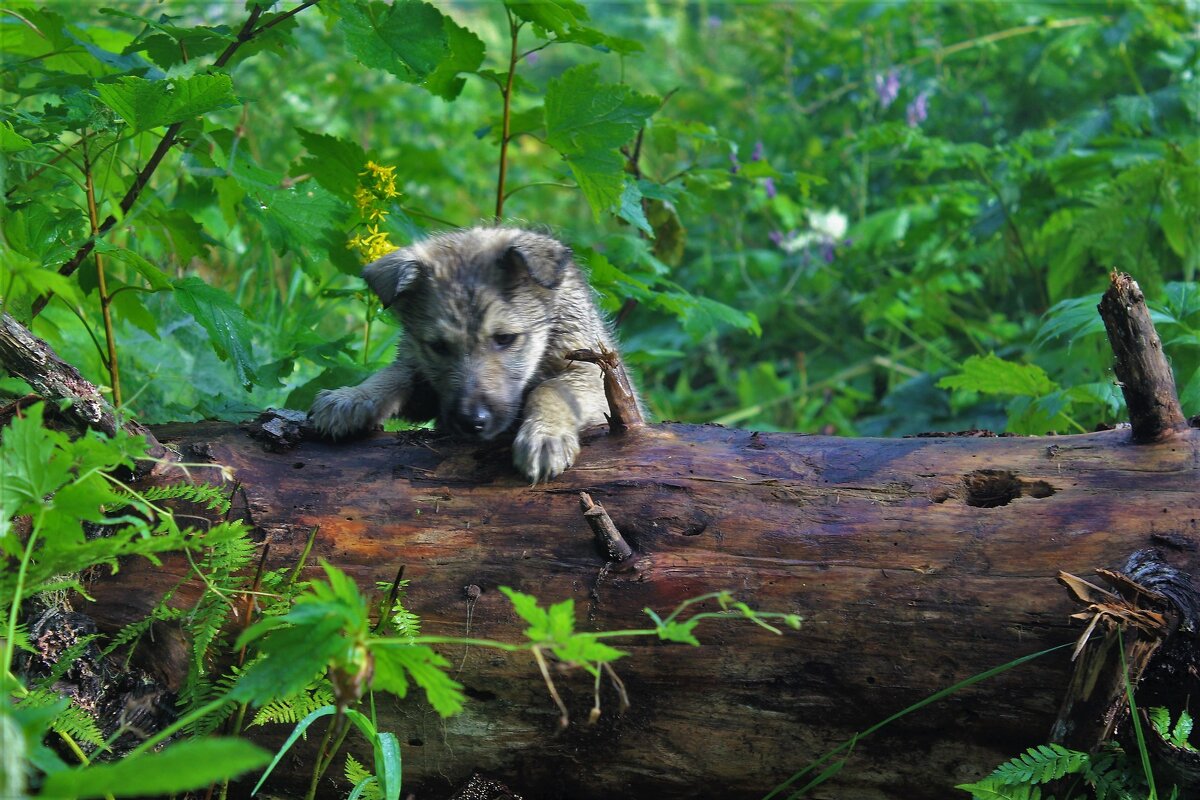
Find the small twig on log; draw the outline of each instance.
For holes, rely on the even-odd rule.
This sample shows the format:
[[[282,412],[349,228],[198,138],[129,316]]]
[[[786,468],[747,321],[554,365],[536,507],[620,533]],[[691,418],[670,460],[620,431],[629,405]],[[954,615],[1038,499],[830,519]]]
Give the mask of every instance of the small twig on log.
[[[598,364],[603,374],[605,391],[610,411],[609,418],[610,430],[615,433],[645,425],[645,421],[635,392],[617,353],[603,349],[596,351],[583,349],[570,352],[566,357],[571,360]]]
[[[1129,275],[1114,270],[1110,275],[1111,284],[1098,305],[1115,357],[1114,370],[1128,406],[1134,441],[1140,443],[1159,441],[1187,428],[1187,423],[1181,408],[1174,378],[1139,286]]]
[[[144,436],[148,445],[147,454],[150,459],[161,460],[167,456],[167,451],[144,425],[131,421],[120,423],[113,409],[96,386],[85,379],[76,368],[61,360],[47,343],[34,335],[13,317],[4,312],[0,320],[0,363],[10,374],[27,382],[40,396],[49,401],[64,399],[71,401],[66,413],[70,419],[84,429],[94,429],[111,436],[121,427],[131,434]],[[149,466],[139,466],[139,474],[150,471]]]
[[[633,555],[633,551],[630,545],[626,542],[602,505],[595,503],[588,493],[580,491],[580,501],[584,517],[593,531],[598,545],[609,562],[623,563]]]

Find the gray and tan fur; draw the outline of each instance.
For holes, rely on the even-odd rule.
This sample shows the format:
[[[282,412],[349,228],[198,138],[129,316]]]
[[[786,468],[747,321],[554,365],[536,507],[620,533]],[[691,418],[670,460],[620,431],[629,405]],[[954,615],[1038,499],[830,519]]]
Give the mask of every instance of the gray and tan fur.
[[[601,374],[597,365],[566,360],[565,354],[577,349],[615,349],[613,338],[595,303],[593,293],[567,247],[551,237],[517,228],[479,227],[442,234],[391,253],[367,266],[362,274],[370,287],[400,319],[405,330],[395,362],[357,386],[321,391],[308,414],[312,425],[321,433],[336,440],[366,431],[395,415],[417,420],[436,418],[449,429],[490,441],[518,425],[513,447],[515,464],[534,484],[557,476],[573,464],[579,452],[579,431],[604,422],[607,407]]]

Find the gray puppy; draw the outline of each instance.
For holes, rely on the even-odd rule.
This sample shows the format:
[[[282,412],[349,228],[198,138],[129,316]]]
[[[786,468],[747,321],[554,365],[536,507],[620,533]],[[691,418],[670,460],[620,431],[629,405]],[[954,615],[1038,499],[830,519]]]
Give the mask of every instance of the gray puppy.
[[[534,483],[550,480],[571,466],[579,453],[579,431],[604,422],[607,406],[600,369],[594,364],[568,361],[565,355],[576,349],[616,349],[612,335],[596,306],[593,293],[565,245],[545,235],[515,228],[481,227],[442,234],[388,254],[364,268],[363,277],[385,305],[397,314],[405,330],[395,362],[359,385],[319,392],[309,413],[310,423],[321,433],[335,440],[365,432],[396,414],[417,421],[437,417],[444,427],[488,441],[518,425],[513,447],[515,465]]]

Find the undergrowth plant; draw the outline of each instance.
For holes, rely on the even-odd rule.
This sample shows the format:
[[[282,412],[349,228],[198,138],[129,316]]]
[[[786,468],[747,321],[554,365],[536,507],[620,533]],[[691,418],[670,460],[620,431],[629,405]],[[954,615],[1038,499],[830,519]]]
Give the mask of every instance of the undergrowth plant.
[[[1160,797],[1173,799],[1180,796],[1180,787],[1172,787],[1161,795],[1146,769],[1145,744],[1139,741],[1138,753],[1130,754],[1118,744],[1110,742],[1095,753],[1086,753],[1051,744],[1037,746],[1001,765],[985,779],[956,787],[971,794],[973,800],[1053,800],[1054,796],[1066,800],[1088,798],[1099,800],[1155,800]],[[1174,723],[1166,707],[1149,708],[1148,718],[1156,733],[1174,747],[1195,751],[1189,740],[1193,727],[1193,718],[1183,709]],[[1055,784],[1058,794],[1051,794],[1042,789],[1047,784]]]

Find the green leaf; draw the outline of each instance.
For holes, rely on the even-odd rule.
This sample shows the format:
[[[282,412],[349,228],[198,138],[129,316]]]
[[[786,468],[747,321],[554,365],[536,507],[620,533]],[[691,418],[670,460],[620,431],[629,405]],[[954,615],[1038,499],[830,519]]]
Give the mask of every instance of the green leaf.
[[[653,240],[655,237],[655,232],[648,221],[642,205],[642,194],[637,182],[630,181],[625,186],[621,196],[617,214],[620,218],[633,225]]]
[[[239,679],[231,693],[231,698],[259,707],[277,699],[295,694],[305,688],[312,679],[323,672],[333,657],[345,647],[345,639],[340,635],[343,621],[335,616],[314,620],[311,624],[282,627],[268,633],[257,646],[264,657],[252,663]]]
[[[682,622],[677,621],[663,622],[657,625],[658,636],[665,641],[679,642],[699,647],[700,643],[693,632],[700,620],[690,619]]]
[[[399,0],[392,5],[364,0],[346,0],[334,6],[340,18],[337,25],[350,51],[364,66],[386,70],[406,82],[420,84],[432,93],[445,99],[454,99],[461,91],[465,80],[455,77],[461,72],[474,72],[483,63],[484,45],[479,38],[440,13],[435,7],[420,0]]]
[[[589,16],[585,5],[575,0],[534,0],[530,2],[517,2],[513,0],[505,0],[505,4],[515,16],[534,25],[536,33],[543,38],[550,38],[550,34],[554,35],[553,41],[571,42],[604,50],[611,50],[624,54],[640,52],[643,48],[640,42],[607,34],[583,23],[589,21]]]
[[[1037,398],[1048,394],[1057,388],[1057,384],[1050,379],[1042,368],[1032,364],[1019,364],[999,358],[993,354],[984,357],[971,356],[963,363],[960,373],[942,378],[938,383],[938,387],[974,391],[987,394]]]
[[[164,272],[136,252],[110,243],[104,240],[97,240],[95,244],[95,251],[118,260],[130,266],[146,280],[152,290],[157,291],[168,290],[172,288],[171,280]]]
[[[448,16],[444,16],[443,21],[449,52],[422,84],[427,91],[446,100],[453,100],[461,93],[466,81],[464,77],[458,77],[460,73],[474,73],[480,68],[485,56],[485,46],[482,40],[471,31],[458,25]]]
[[[5,121],[0,127],[0,152],[7,153],[11,153],[29,149],[34,146],[31,140],[28,139],[15,131],[11,122]]]
[[[461,711],[465,700],[461,685],[447,674],[450,663],[430,647],[421,645],[387,644],[371,643],[370,648],[375,660],[375,671],[372,683],[373,688],[389,692],[399,697],[405,697],[408,690],[408,677],[425,691],[429,703],[443,717],[453,716]]]
[[[301,161],[297,171],[310,174],[327,190],[346,199],[352,199],[359,184],[359,173],[364,171],[368,156],[365,150],[358,143],[328,135],[315,133],[299,128],[295,128],[309,156]]]
[[[97,84],[96,90],[102,101],[129,124],[135,133],[197,117],[212,111],[238,104],[229,75],[216,74],[179,78],[169,81],[151,81],[131,76],[119,77],[115,83]]]
[[[549,625],[547,612],[538,605],[537,598],[531,595],[525,594],[502,585],[499,589],[510,601],[519,617],[530,623],[530,628],[524,633],[535,642],[545,641]]]
[[[172,282],[173,294],[181,309],[192,316],[208,332],[213,349],[222,360],[232,360],[240,382],[244,386],[248,387],[257,381],[249,324],[242,310],[228,294],[207,284],[200,278],[193,276]]]
[[[118,762],[60,771],[47,776],[40,796],[59,798],[99,798],[109,795],[120,797],[137,797],[168,794],[201,788],[214,782],[236,777],[267,762],[271,756],[265,751],[243,740],[227,738],[210,738],[180,741],[161,752],[153,752],[125,758]]]
[[[659,107],[659,98],[638,93],[624,85],[603,83],[598,77],[598,64],[586,64],[571,68],[549,84],[544,103],[548,144],[563,156],[590,205],[596,218],[620,202],[626,181],[625,159],[618,149],[633,137],[641,126]]]

